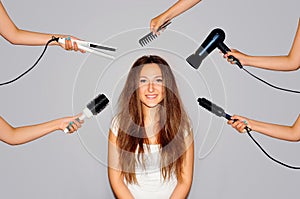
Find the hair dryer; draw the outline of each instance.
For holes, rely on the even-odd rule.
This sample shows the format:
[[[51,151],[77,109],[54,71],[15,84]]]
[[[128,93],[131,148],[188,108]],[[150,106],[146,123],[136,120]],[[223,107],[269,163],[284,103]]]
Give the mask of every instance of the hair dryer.
[[[206,57],[209,54],[217,47],[221,52],[225,54],[231,50],[224,44],[225,34],[225,33],[222,29],[216,28],[211,32],[202,44],[196,51],[195,53],[189,56],[186,60],[190,65],[196,69],[198,69],[201,63]],[[229,58],[233,59],[239,67],[243,67],[242,66],[238,60],[232,56],[229,56]]]
[[[99,94],[98,96],[89,103],[88,102],[87,106],[83,109],[82,114],[79,118],[75,119],[78,121],[82,120],[86,118],[90,118],[94,115],[96,115],[99,113],[108,105],[109,101],[107,97],[103,94]],[[65,134],[66,132],[67,134],[70,130],[70,125],[64,129]]]

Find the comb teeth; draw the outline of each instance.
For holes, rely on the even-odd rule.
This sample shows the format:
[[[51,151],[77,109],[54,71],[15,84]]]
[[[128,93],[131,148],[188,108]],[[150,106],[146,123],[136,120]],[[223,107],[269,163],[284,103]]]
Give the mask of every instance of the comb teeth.
[[[151,32],[150,33],[146,35],[139,40],[140,45],[143,46],[144,46],[149,43],[156,38],[157,38],[157,35],[156,35]]]
[[[144,46],[149,43],[153,40],[157,38],[159,36],[155,34],[154,34],[151,32],[149,33],[140,39],[139,42],[141,46]],[[165,22],[162,26],[158,28],[158,32],[159,31],[162,29],[167,27],[167,26],[172,22],[169,21]]]

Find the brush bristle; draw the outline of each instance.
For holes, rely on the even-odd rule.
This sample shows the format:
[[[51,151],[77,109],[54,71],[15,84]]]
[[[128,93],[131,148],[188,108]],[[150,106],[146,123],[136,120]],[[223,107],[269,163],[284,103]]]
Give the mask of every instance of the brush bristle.
[[[87,105],[87,108],[94,114],[92,115],[97,115],[99,113],[108,105],[109,101],[107,97],[103,94],[99,94],[98,96]]]

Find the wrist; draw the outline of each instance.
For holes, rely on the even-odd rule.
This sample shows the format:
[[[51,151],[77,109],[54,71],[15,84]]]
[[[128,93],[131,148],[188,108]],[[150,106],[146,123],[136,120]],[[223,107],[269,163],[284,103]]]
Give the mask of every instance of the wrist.
[[[248,127],[252,129],[253,131],[257,131],[257,128],[256,121],[251,119],[248,119]]]
[[[52,36],[51,34],[51,39],[56,38],[64,38],[68,36],[65,35],[57,34],[53,34]],[[50,45],[54,45],[61,46],[61,45],[58,41],[54,41],[50,43]]]
[[[166,21],[164,22],[171,20],[173,17],[172,11],[171,10],[167,10],[167,11],[161,14],[160,18],[165,19],[162,21]]]
[[[62,119],[54,119],[56,120],[52,120],[51,123],[51,127],[53,131],[60,130],[62,130],[61,123],[63,122],[59,121]]]
[[[243,56],[245,56],[242,62],[243,62],[242,65],[251,66],[253,66],[253,59],[254,57],[253,56],[245,55]]]

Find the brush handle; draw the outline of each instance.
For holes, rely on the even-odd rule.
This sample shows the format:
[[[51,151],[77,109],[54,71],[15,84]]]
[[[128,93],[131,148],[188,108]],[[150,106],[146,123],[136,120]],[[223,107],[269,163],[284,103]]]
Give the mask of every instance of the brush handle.
[[[80,121],[85,119],[86,117],[87,116],[83,113],[81,116],[75,119],[76,121],[80,122]],[[71,124],[70,124],[64,129],[64,133],[69,133],[71,126]]]
[[[79,117],[75,119],[75,120],[79,122],[85,119],[86,118],[90,118],[94,115],[93,114],[87,107],[85,107],[82,112],[82,115]],[[70,123],[64,130],[65,133],[69,133],[70,130],[69,130],[71,127]]]

